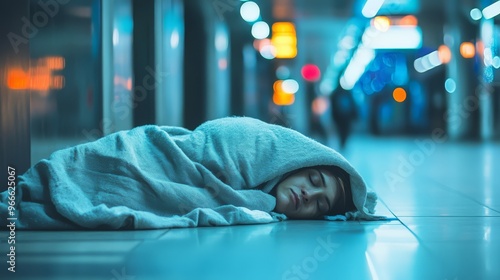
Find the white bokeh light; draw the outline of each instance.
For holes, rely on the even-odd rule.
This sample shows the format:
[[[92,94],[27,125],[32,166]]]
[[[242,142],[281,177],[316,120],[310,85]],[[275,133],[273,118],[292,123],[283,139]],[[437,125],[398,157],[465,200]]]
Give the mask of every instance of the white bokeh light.
[[[292,79],[286,79],[288,80],[284,80],[282,84],[282,88],[285,93],[293,94],[297,92],[299,89],[299,85],[297,81]]]
[[[115,28],[113,31],[113,38],[112,36],[113,45],[115,45],[115,46],[119,44],[119,33],[118,29]]]
[[[447,92],[451,93],[455,92],[456,88],[456,84],[454,80],[450,78],[448,78],[445,82],[445,88]]]
[[[254,2],[250,1],[243,3],[240,9],[240,12],[241,16],[245,21],[249,22],[253,22],[257,20],[260,16],[260,9],[258,5]]]
[[[180,39],[179,32],[176,30],[174,30],[171,35],[170,42],[172,50],[173,49],[177,48],[179,44]]]
[[[263,39],[268,37],[270,33],[270,29],[268,24],[266,22],[260,21],[255,23],[252,26],[251,32],[252,36],[256,39]]]
[[[497,69],[500,68],[500,58],[499,56],[495,56],[494,58],[493,56],[492,62],[492,66]]]
[[[470,11],[470,15],[473,20],[478,20],[482,18],[482,13],[480,9],[476,8],[475,8]]]
[[[260,50],[260,54],[266,59],[274,59],[276,56],[276,51],[274,46],[272,45],[264,45]]]
[[[219,51],[226,51],[228,47],[228,39],[226,34],[222,32],[217,32],[216,36],[215,37],[215,46],[218,52]]]

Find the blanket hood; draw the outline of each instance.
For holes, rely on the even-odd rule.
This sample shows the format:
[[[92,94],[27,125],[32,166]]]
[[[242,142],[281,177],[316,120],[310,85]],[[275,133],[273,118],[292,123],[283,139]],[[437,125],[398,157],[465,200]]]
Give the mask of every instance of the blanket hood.
[[[378,220],[386,217],[374,215],[377,198],[376,194],[367,190],[366,184],[355,168],[340,154],[336,151],[294,130],[279,125],[269,124],[259,120],[247,117],[229,117],[206,122],[194,130],[191,136],[198,139],[194,141],[186,141],[186,146],[195,143],[204,143],[203,147],[189,147],[184,149],[193,160],[198,161],[217,172],[223,170],[226,176],[236,179],[231,181],[233,188],[255,188],[261,185],[263,191],[268,192],[277,184],[283,175],[301,168],[321,165],[339,167],[349,174],[353,202],[358,211],[345,213],[347,219],[357,219]],[[232,172],[239,172],[242,176],[237,176],[232,176]],[[218,157],[213,156],[214,154],[223,155]]]

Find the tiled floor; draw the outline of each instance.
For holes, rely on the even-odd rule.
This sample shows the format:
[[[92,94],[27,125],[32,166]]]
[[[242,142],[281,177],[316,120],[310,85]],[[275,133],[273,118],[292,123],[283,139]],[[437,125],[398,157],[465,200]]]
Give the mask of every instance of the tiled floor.
[[[500,169],[500,144],[459,143],[447,142],[417,142],[413,139],[369,139],[357,137],[350,143],[344,154],[359,170],[371,187],[377,191],[381,200],[377,211],[395,219],[390,221],[368,222],[289,221],[275,224],[210,228],[109,232],[16,232],[16,273],[7,273],[6,256],[7,251],[6,232],[1,232],[1,264],[0,279],[179,279],[416,279],[500,279],[500,178],[497,174]]]

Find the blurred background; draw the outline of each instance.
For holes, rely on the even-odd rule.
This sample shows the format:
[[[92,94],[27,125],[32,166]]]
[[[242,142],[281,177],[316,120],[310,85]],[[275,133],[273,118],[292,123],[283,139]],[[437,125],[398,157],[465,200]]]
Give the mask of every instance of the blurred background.
[[[183,126],[192,129],[207,120],[234,115],[252,117],[295,129],[335,148],[344,149],[349,137],[426,137],[434,139],[445,137],[454,141],[492,142],[500,140],[500,95],[499,91],[500,57],[500,0],[257,0],[253,1],[219,0],[7,0],[1,12],[0,77],[0,122],[2,167],[15,166],[19,174],[55,150],[90,141],[114,132],[147,124]]]

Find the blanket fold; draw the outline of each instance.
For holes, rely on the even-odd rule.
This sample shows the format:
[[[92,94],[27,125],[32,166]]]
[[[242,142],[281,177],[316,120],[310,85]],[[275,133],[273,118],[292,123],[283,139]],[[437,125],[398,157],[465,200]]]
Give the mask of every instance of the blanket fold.
[[[140,229],[266,223],[282,220],[283,216],[272,212],[277,201],[269,193],[283,175],[299,168],[320,165],[335,165],[345,170],[350,176],[354,203],[359,211],[345,214],[350,218],[363,219],[381,219],[373,214],[376,198],[375,194],[367,196],[367,190],[362,178],[350,164],[337,152],[293,130],[246,117],[229,117],[206,122],[192,131],[183,128],[149,125],[115,133],[95,141],[55,152],[47,159],[40,161],[19,178],[16,193],[18,228],[24,229],[129,228]],[[0,210],[3,218],[7,215],[7,192],[0,194],[1,203]]]

